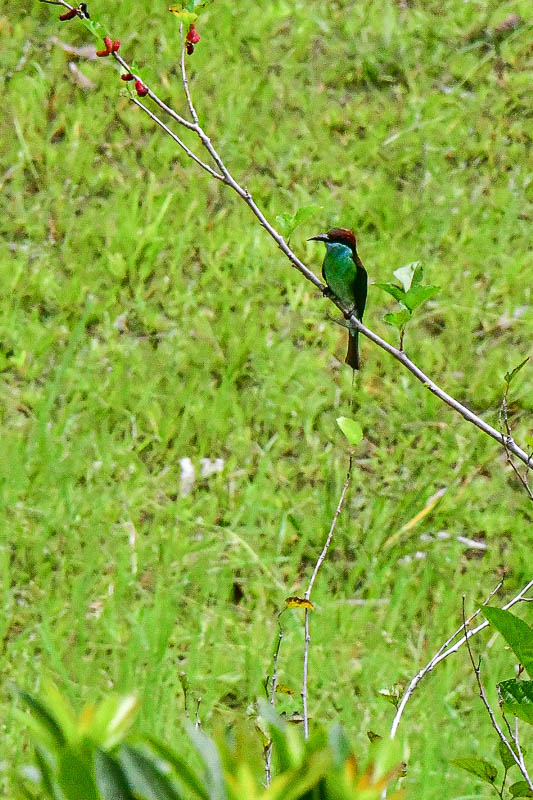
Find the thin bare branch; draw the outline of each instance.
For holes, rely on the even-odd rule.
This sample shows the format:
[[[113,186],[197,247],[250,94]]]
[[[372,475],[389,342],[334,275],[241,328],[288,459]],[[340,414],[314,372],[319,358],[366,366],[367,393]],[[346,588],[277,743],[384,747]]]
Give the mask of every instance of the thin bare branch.
[[[181,69],[182,81],[190,113],[192,118],[197,126],[199,123],[198,116],[190,93],[185,64],[185,39],[183,35],[183,25],[181,22],[180,27],[181,49]]]
[[[268,677],[265,686],[267,692],[267,696],[272,706],[274,706],[278,674],[278,663],[280,650],[283,637],[283,631],[280,620],[281,616],[285,609],[277,614],[278,628],[279,628],[277,645],[273,657],[272,676],[270,682],[270,694],[268,691]],[[268,788],[271,782],[271,764],[273,748],[272,740],[266,747],[265,756],[265,783]]]
[[[463,631],[464,626],[460,627],[435,654],[424,668],[419,671],[412,679],[402,697],[393,720],[390,733],[391,740],[395,737],[405,708],[415,690],[422,679],[433,670],[436,665],[458,651],[463,644],[470,638],[485,629],[490,624],[485,621],[470,631],[453,645],[449,646],[454,639]],[[519,602],[530,600],[525,596],[533,586],[532,579],[514,598],[502,607],[506,611]],[[467,620],[467,625],[479,614],[483,606],[487,605],[490,600],[502,585],[501,581],[477,611]]]
[[[480,662],[476,664],[470,643],[470,637],[467,630],[467,624],[465,616],[465,598],[463,594],[462,604],[463,628],[465,635],[465,640],[468,653],[475,675],[479,690],[479,695],[487,711],[492,725],[500,739],[507,749],[520,770],[531,791],[533,791],[533,784],[525,766],[520,758],[515,751],[498,724],[494,713],[488,701],[481,678],[480,669]]]
[[[176,142],[184,151],[187,155],[206,171],[215,178],[225,183],[225,178],[196,156],[196,155],[175,133],[164,124],[160,118],[159,118],[135,97],[131,97],[132,102],[140,108]]]
[[[509,441],[512,441],[511,430],[508,415],[507,397],[509,388],[509,383],[507,383],[502,399],[500,414],[500,428],[505,428],[505,430],[501,430],[504,441],[504,445],[507,461],[513,470],[531,500],[533,501],[533,494],[527,478],[527,474],[523,475],[513,461],[508,445]]]
[[[351,478],[352,464],[352,457],[350,457],[348,469],[346,477],[340,497],[330,527],[324,546],[317,560],[306,591],[304,595],[306,600],[310,600],[311,592],[321,566],[326,558],[333,536],[345,499]],[[307,740],[309,734],[307,701],[308,671],[310,638],[309,625],[309,609],[305,608],[304,641],[303,682],[301,693],[303,710],[304,736]]]

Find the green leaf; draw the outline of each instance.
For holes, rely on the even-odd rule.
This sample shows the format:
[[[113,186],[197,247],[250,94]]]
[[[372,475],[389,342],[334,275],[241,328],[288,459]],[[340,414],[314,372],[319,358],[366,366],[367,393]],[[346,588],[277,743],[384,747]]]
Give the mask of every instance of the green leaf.
[[[88,19],[82,18],[81,22],[86,28],[99,42],[103,42],[103,39],[107,36],[107,32],[104,26],[99,22],[93,19]]]
[[[494,607],[486,606],[481,611],[491,624],[498,630],[515,654],[518,660],[533,678],[533,629],[523,620],[506,610]]]
[[[96,784],[102,800],[135,800],[131,791],[123,771],[118,763],[108,754],[101,750],[96,750],[94,763],[95,771]]]
[[[148,740],[150,744],[159,756],[164,760],[174,769],[177,776],[188,790],[192,791],[203,800],[209,800],[209,796],[199,777],[193,772],[183,757],[164,743],[150,736]]]
[[[387,323],[401,330],[411,318],[411,312],[407,309],[403,309],[402,311],[394,313],[389,313],[385,314],[384,319]]]
[[[51,800],[61,800],[59,791],[55,783],[52,769],[45,755],[40,747],[36,744],[35,749],[35,754],[36,760],[41,776],[41,781],[44,789]]]
[[[312,217],[320,207],[316,205],[301,206],[294,215],[287,213],[283,213],[276,216],[276,220],[284,232],[287,237],[290,237],[297,227],[298,227]]]
[[[521,363],[509,372],[506,372],[504,378],[505,382],[509,385],[516,375],[524,366],[529,360],[529,357],[526,357]]]
[[[418,285],[411,288],[404,296],[401,301],[411,312],[431,297],[435,295],[440,291],[440,287],[434,286],[424,286]]]
[[[508,749],[504,743],[500,739],[498,742],[498,752],[502,763],[505,769],[508,770],[516,764],[516,763]]]
[[[498,686],[503,704],[504,710],[533,725],[533,681],[524,681],[516,679],[499,682]]]
[[[405,292],[399,287],[393,284],[387,283],[376,283],[373,285],[383,290],[395,298],[399,302],[403,303]]]
[[[147,800],[181,800],[181,796],[167,778],[147,755],[128,745],[122,745],[119,752],[119,761],[127,781],[135,796],[140,795]]]
[[[278,224],[285,232],[289,230],[294,220],[293,214],[284,213],[276,216],[276,220]]]
[[[200,754],[207,768],[209,795],[210,800],[226,800],[227,796],[226,794],[224,776],[220,756],[214,741],[199,729],[189,726],[188,732],[191,740]]]
[[[303,206],[298,209],[294,217],[295,226],[299,226],[314,216],[316,212],[321,207],[314,205],[310,205],[306,206]]]
[[[498,772],[497,768],[489,762],[483,759],[465,757],[453,759],[450,763],[474,775],[490,784],[494,784],[497,778]]]
[[[423,268],[418,260],[397,269],[393,274],[401,283],[405,292],[409,292],[410,288],[420,284],[423,276]]]
[[[47,748],[51,746],[55,749],[61,749],[66,743],[65,737],[61,728],[55,718],[43,704],[31,695],[24,691],[18,690],[18,695],[21,699],[29,708],[31,712],[33,720],[36,724],[31,726],[34,733],[41,743]]]
[[[57,778],[60,787],[65,797],[69,800],[79,800],[80,797],[84,800],[99,800],[96,786],[93,777],[91,768],[85,759],[77,752],[70,748],[65,748],[61,754],[58,765]]]
[[[179,20],[184,26],[188,26],[196,21],[198,15],[191,11],[181,8],[178,6],[174,6],[169,8],[170,12],[179,19]]]
[[[352,753],[352,746],[342,726],[337,723],[332,726],[329,733],[329,743],[333,756],[334,762],[336,769],[341,769],[345,764],[347,760]]]
[[[353,446],[359,445],[363,437],[363,432],[360,424],[354,420],[343,416],[336,419],[337,424],[348,440],[349,443]]]
[[[521,780],[515,783],[508,787],[512,797],[520,797],[533,798],[533,793],[529,787],[526,781]]]
[[[103,700],[96,708],[88,729],[92,739],[97,741],[102,748],[106,750],[111,749],[121,742],[130,730],[135,718],[139,702],[134,694],[121,696],[117,695],[111,695]]]

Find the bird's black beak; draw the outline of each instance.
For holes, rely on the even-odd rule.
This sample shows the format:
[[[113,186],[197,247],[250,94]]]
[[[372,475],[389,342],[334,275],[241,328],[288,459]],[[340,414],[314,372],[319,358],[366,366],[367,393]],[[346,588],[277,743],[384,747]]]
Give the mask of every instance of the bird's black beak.
[[[329,241],[329,237],[327,233],[323,233],[325,234],[319,234],[310,238],[306,241],[310,241],[314,240],[318,241],[327,242]]]

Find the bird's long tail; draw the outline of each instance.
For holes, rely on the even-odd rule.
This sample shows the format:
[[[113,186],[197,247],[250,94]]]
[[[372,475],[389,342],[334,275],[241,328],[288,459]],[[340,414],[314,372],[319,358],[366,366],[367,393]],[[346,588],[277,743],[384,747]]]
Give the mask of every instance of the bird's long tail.
[[[358,330],[350,329],[349,333],[348,348],[345,362],[355,370],[360,369],[360,364],[358,342]]]

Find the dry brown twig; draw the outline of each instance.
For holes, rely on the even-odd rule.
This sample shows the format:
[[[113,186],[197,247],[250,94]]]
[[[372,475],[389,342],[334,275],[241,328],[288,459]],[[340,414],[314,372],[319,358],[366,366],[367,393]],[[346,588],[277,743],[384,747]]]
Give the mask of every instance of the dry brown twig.
[[[191,96],[185,66],[183,29],[181,29],[182,48],[181,55],[181,75],[188,108],[192,122],[172,109],[151,89],[143,83],[147,90],[147,96],[177,123],[195,133],[213,161],[217,169],[213,168],[200,159],[177,135],[143,104],[133,97],[132,101],[140,108],[178,144],[189,157],[214,178],[227,185],[239,195],[290,262],[304,277],[333,302],[342,313],[350,326],[359,330],[363,335],[392,356],[408,370],[431,392],[443,402],[480,430],[495,440],[510,453],[522,461],[528,469],[533,469],[533,457],[517,444],[512,437],[497,430],[441,388],[412,361],[403,350],[395,347],[361,323],[355,316],[316,276],[296,255],[279,232],[275,229],[265,216],[246,187],[242,186],[235,180],[198,120],[198,115]],[[137,81],[142,79],[135,74],[125,59],[117,52],[112,52],[112,56],[123,69],[132,74]],[[71,10],[75,8],[64,0],[39,0],[52,5],[56,5]]]

